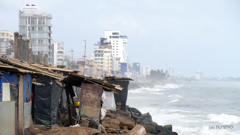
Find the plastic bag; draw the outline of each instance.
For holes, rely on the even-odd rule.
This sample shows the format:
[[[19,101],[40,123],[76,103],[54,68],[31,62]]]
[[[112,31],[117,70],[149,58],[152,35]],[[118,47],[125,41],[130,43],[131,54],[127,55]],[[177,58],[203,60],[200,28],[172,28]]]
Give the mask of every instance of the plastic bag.
[[[106,115],[106,111],[107,112],[105,109],[101,108],[101,120],[103,120]]]
[[[103,91],[101,100],[104,102],[106,102],[106,98],[105,91]]]

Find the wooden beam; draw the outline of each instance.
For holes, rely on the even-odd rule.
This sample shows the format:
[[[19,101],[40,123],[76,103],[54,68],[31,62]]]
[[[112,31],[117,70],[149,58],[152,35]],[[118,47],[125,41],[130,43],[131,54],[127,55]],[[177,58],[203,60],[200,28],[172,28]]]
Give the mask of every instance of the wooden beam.
[[[18,135],[22,135],[24,134],[23,119],[23,78],[22,74],[19,78],[19,84],[18,99],[18,115],[19,113],[18,118]]]

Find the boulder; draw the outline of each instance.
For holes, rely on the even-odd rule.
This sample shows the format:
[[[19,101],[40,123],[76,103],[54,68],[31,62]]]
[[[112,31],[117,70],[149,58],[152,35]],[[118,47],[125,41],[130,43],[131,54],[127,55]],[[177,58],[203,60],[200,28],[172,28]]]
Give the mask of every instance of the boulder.
[[[174,132],[173,131],[171,135],[178,135],[178,133]]]
[[[102,121],[102,125],[106,128],[109,128],[120,129],[120,121],[117,119],[105,119]]]
[[[166,131],[162,131],[156,134],[157,135],[167,135],[167,132]]]
[[[159,132],[157,130],[153,129],[151,132],[151,134],[157,134]]]
[[[151,133],[154,129],[152,126],[144,125],[142,125],[146,130],[148,133]]]
[[[132,120],[131,118],[119,117],[116,118],[120,121],[120,128],[123,129],[124,129],[124,126],[127,126],[128,129],[130,129],[134,128],[135,124]]]
[[[147,120],[152,122],[152,117],[149,113],[145,113],[141,115],[141,119],[143,120]]]
[[[172,131],[170,130],[173,128],[169,128],[172,126],[166,125],[166,127],[164,126],[165,127],[158,125],[154,127],[156,128],[155,129],[159,132],[166,135],[172,135]]]
[[[171,132],[172,132],[172,125],[164,125],[164,128]]]

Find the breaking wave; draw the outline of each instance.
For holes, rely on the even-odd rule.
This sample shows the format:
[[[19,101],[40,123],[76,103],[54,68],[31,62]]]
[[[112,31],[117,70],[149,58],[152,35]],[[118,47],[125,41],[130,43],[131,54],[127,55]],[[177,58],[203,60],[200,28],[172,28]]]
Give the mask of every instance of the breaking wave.
[[[234,116],[236,115],[221,114],[220,115],[214,114],[210,114],[207,116],[210,120],[211,121],[218,122],[222,124],[235,124],[240,123],[240,117]]]
[[[181,85],[171,84],[166,84],[164,85],[156,85],[152,88],[148,87],[143,87],[133,90],[129,90],[129,93],[133,94],[144,93],[155,92],[151,94],[161,95],[160,93],[156,93],[156,92],[168,90],[172,89],[176,89],[182,87]]]

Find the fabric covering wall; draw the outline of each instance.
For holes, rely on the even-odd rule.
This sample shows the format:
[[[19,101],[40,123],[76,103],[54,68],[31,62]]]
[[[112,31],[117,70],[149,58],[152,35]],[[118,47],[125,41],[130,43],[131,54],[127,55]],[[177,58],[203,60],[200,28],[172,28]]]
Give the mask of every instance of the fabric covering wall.
[[[56,80],[49,77],[43,76],[41,76],[37,78],[38,82],[44,84],[44,86],[35,86],[34,91],[34,98],[33,105],[34,103],[33,114],[33,120],[35,123],[36,124],[43,124],[44,122],[48,122],[50,125],[57,124],[57,123],[59,119],[59,111],[58,113],[59,105],[59,100],[62,87],[56,82]]]

